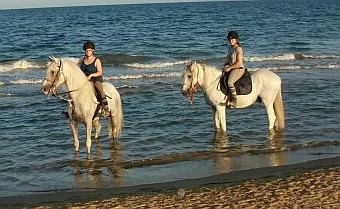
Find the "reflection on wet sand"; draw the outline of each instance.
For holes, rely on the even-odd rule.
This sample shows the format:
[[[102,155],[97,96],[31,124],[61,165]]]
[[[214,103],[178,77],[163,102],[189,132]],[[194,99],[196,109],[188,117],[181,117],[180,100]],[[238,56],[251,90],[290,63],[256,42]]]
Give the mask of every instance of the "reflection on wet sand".
[[[229,147],[229,139],[227,135],[227,133],[223,132],[216,131],[214,135],[213,146],[213,152],[220,153],[225,153],[228,151]],[[214,157],[213,161],[214,163],[214,167],[216,171],[216,173],[225,173],[230,172],[232,164],[232,160],[231,157],[225,155],[219,154],[218,154]]]
[[[103,159],[103,154],[101,145],[100,140],[96,140],[93,145],[94,145],[93,159],[91,155],[92,154],[88,154],[86,160],[81,160],[79,157],[79,152],[76,152],[74,158],[74,172],[75,180],[77,187],[84,188],[84,187],[93,188],[103,188],[107,186],[107,180],[104,179],[105,175],[105,168],[111,173],[113,177],[112,182],[114,186],[122,185],[123,183],[124,169],[120,168],[118,165],[122,162],[122,158],[121,147],[117,140],[112,140],[110,146],[110,158],[107,160]]]
[[[286,152],[281,150],[284,148],[284,133],[282,132],[277,132],[275,133],[270,133],[268,139],[269,144],[269,148],[270,148],[277,151],[276,152],[272,152],[269,156],[270,160],[272,166],[278,166],[287,164],[287,159]]]
[[[226,132],[222,132],[216,131],[214,135],[213,146],[213,151],[216,152],[226,152],[228,150],[229,146],[229,140]]]
[[[121,146],[118,140],[112,140],[111,143],[110,159],[111,163],[108,167],[108,168],[111,172],[112,173],[114,178],[122,179],[122,178],[124,175],[124,170],[119,164],[123,162],[123,158],[122,155]]]
[[[225,173],[239,168],[240,167],[247,167],[252,168],[251,164],[257,164],[260,166],[266,164],[269,166],[276,166],[283,165],[287,163],[287,152],[284,151],[284,136],[283,132],[274,132],[269,133],[268,138],[268,147],[266,150],[265,148],[257,149],[256,147],[244,149],[244,151],[242,147],[235,147],[231,146],[227,133],[221,132],[215,132],[213,143],[213,150],[214,156],[213,160],[215,169],[217,173]],[[259,159],[259,162],[254,161],[254,159],[250,159],[249,154],[257,157],[255,158]]]
[[[145,170],[152,166],[171,164],[185,161],[190,162],[203,160],[207,162],[209,161],[213,162],[213,170],[210,171],[211,175],[231,172],[232,171],[247,168],[252,168],[264,166],[276,166],[286,164],[286,153],[284,147],[284,134],[269,135],[267,148],[248,145],[231,144],[227,133],[221,132],[215,132],[211,150],[201,150],[189,152],[168,154],[146,159],[137,159],[129,161],[124,161],[122,155],[122,150],[119,141],[112,140],[110,144],[110,152],[109,159],[103,159],[102,147],[99,140],[95,141],[93,156],[88,155],[86,160],[79,159],[78,152],[75,156],[74,162],[75,178],[77,187],[82,188],[100,188],[122,186],[130,182],[123,182],[127,179],[125,170],[145,167]],[[185,176],[192,171],[189,168]]]

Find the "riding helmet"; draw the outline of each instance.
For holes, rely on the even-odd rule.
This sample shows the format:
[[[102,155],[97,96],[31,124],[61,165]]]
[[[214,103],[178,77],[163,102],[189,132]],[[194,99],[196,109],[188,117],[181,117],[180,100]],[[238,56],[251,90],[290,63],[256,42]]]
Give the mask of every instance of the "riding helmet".
[[[90,49],[95,49],[95,44],[93,42],[89,41],[88,41],[86,42],[85,42],[83,46],[83,50]]]
[[[238,33],[235,31],[231,31],[229,32],[227,37],[229,38],[227,39],[238,39]]]

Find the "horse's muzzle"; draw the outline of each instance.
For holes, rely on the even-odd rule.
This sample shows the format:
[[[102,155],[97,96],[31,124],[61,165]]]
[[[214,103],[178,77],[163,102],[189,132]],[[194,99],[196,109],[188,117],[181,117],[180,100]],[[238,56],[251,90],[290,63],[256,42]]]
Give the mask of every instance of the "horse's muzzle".
[[[184,96],[189,96],[190,94],[190,89],[186,89],[184,90],[183,88],[182,93]]]
[[[49,95],[50,92],[48,88],[44,87],[42,87],[41,90],[42,93],[46,95]]]
[[[53,94],[54,94],[54,92],[52,88],[51,89],[51,85],[43,85],[41,88],[41,92],[46,95],[50,95],[49,96]]]

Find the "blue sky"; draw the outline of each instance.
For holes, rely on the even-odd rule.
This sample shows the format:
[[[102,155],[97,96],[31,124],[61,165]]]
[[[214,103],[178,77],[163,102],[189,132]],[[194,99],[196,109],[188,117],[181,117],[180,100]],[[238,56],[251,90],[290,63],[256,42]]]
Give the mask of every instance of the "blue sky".
[[[189,2],[210,1],[214,1],[212,0],[1,0],[0,3],[0,9],[7,9],[30,8],[53,7],[77,6],[98,5],[104,5],[125,4],[149,3],[155,3],[178,2]]]

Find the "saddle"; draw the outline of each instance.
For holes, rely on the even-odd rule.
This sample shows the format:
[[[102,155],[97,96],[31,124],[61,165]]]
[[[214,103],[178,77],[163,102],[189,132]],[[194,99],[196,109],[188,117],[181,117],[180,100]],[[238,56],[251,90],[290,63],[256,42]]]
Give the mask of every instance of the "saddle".
[[[252,85],[251,74],[245,69],[244,73],[241,77],[241,78],[236,81],[235,84],[237,95],[246,95],[252,92]],[[229,93],[228,81],[229,75],[231,71],[230,71],[226,73],[222,75],[222,76],[220,79],[220,88],[222,92],[226,95],[230,94]]]

